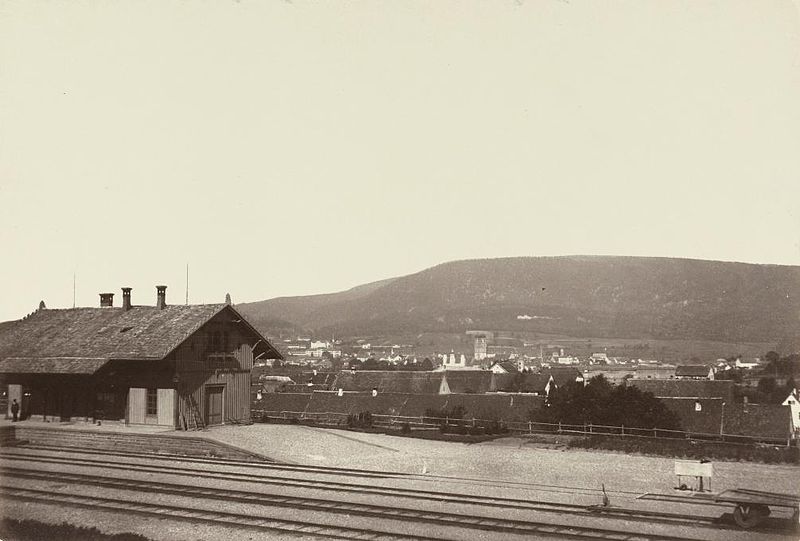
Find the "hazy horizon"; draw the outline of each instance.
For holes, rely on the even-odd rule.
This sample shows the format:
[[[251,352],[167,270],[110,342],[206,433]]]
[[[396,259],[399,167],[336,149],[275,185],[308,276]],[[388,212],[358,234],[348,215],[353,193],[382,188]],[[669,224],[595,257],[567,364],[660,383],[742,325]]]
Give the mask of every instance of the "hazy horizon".
[[[77,306],[98,306],[98,293],[132,286],[134,304],[155,304],[155,284],[168,284],[168,302],[183,303],[187,263],[191,303],[222,302],[228,292],[236,304],[278,297],[338,292],[456,260],[581,254],[686,258],[800,266],[800,19],[797,2],[620,2],[608,5],[585,2],[430,2],[321,4],[294,2],[167,2],[64,3],[6,2],[0,15],[0,245],[2,249],[0,321],[21,318],[44,300],[48,307],[72,307],[73,275],[77,275]]]

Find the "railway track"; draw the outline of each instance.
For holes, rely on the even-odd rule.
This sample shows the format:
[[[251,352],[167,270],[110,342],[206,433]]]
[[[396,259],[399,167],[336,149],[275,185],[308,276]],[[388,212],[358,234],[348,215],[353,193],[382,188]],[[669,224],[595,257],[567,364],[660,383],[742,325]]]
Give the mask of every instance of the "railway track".
[[[160,465],[156,464],[142,465],[95,458],[74,458],[5,451],[0,454],[0,458],[48,464],[101,468],[116,471],[163,474],[217,481],[256,483],[266,485],[334,491],[339,494],[371,495],[454,504],[476,505],[488,508],[513,509],[589,517],[593,516],[662,525],[686,525],[695,528],[730,528],[716,519],[692,515],[497,497],[393,487],[378,487],[357,482],[288,479],[275,474],[288,470],[349,477],[358,481],[364,477],[416,478],[421,476],[401,474],[303,466],[289,466],[225,460],[203,459],[179,460],[198,464],[194,468],[176,464]],[[545,536],[576,539],[663,540],[687,539],[682,536],[621,531],[616,529],[553,524],[546,522],[476,516],[383,505],[367,504],[328,499],[269,494],[261,491],[226,490],[189,484],[150,481],[93,474],[43,471],[31,468],[5,465],[0,468],[4,479],[17,478],[29,481],[59,481],[68,486],[93,486],[107,489],[179,496],[195,499],[235,502],[250,505],[409,522],[531,536]],[[127,502],[110,498],[88,498],[83,494],[58,494],[59,501],[54,502],[52,492],[40,493],[33,490],[24,493],[27,501],[83,506],[92,505],[112,510],[123,510],[126,502],[138,511],[182,520],[181,508],[185,511],[187,520],[202,520],[218,524],[238,522],[242,515],[215,511],[203,519],[204,510],[187,510],[182,507],[159,510],[159,505]],[[248,515],[247,527],[273,529],[286,532],[296,531],[323,537],[360,539],[373,538],[360,536],[378,535],[373,539],[428,539],[369,530],[338,533],[334,530],[305,531],[313,524],[293,521],[265,527],[267,519]],[[247,472],[208,472],[197,467],[210,464],[255,470]],[[0,496],[6,495],[10,487],[2,485]],[[509,483],[529,488],[526,483]],[[129,456],[124,453],[112,453],[116,456]],[[15,497],[20,493],[14,488]]]
[[[149,453],[128,452],[64,447],[55,447],[43,445],[26,445],[17,448],[17,449],[80,453],[82,455],[91,455],[151,459],[184,463],[209,464],[227,466],[238,466],[268,471],[304,472],[319,474],[328,474],[347,477],[375,478],[418,479],[429,481],[434,480],[453,483],[461,482],[494,487],[504,487],[566,493],[573,495],[577,494],[602,496],[603,491],[598,488],[551,485],[501,480],[491,480],[469,477],[446,476],[430,474],[417,474],[401,472],[366,470],[347,468],[304,465],[277,462],[270,460],[259,462],[234,459],[190,457]],[[615,490],[608,490],[607,494],[634,498],[642,496],[639,492]],[[5,453],[0,452],[0,457]]]
[[[121,487],[110,481],[96,481],[92,485],[207,499],[211,498],[269,507],[279,503],[300,512],[318,510],[385,519],[398,519],[448,527],[458,530],[479,530],[530,537],[542,537],[593,540],[641,541],[686,541],[688,537],[661,534],[621,531],[615,529],[556,524],[545,522],[511,520],[486,517],[471,517],[463,515],[330,501],[309,503],[310,498],[275,498],[270,501],[263,501],[263,495],[230,496],[231,491],[177,487],[165,490],[160,483],[123,482]],[[120,512],[184,521],[198,522],[285,533],[292,533],[339,539],[367,539],[379,541],[401,539],[442,541],[442,536],[432,537],[363,528],[354,528],[324,524],[314,521],[302,521],[279,519],[247,513],[239,513],[146,502],[133,502],[128,498],[113,498],[88,495],[82,492],[74,493],[55,492],[49,489],[22,488],[0,483],[0,497],[30,502],[73,506],[87,509]],[[40,478],[52,481],[65,481],[83,485],[84,481],[71,476],[57,476],[42,474]],[[455,535],[452,539],[459,539],[461,535]],[[11,473],[4,470],[4,477]]]
[[[451,492],[395,487],[379,487],[375,485],[331,480],[291,479],[280,476],[249,472],[209,472],[189,467],[173,465],[156,465],[122,464],[106,460],[32,456],[27,454],[0,453],[0,458],[17,458],[22,460],[42,463],[83,467],[92,466],[127,472],[153,473],[212,480],[253,482],[263,485],[296,488],[303,488],[377,496],[382,496],[454,504],[470,504],[490,508],[512,509],[530,511],[547,511],[587,515],[592,514],[610,517],[623,517],[627,520],[652,522],[677,523],[711,526],[716,522],[712,519],[695,515],[671,513],[649,513],[621,508],[606,508],[575,504],[492,496],[481,496],[459,492]]]
[[[112,478],[96,475],[45,472],[21,468],[0,467],[3,476],[32,480],[59,482],[150,493],[208,499],[257,505],[262,505],[308,511],[321,511],[341,514],[380,518],[388,518],[457,526],[493,531],[507,531],[511,533],[536,533],[526,531],[531,521],[524,521],[465,515],[456,513],[437,512],[391,506],[344,502],[340,500],[279,495],[248,491],[210,488],[171,483]],[[569,513],[589,515],[594,514],[610,517],[623,517],[628,520],[635,520],[640,517],[624,510],[588,508],[584,506],[551,504],[534,504],[528,509],[539,511]],[[663,514],[656,517],[662,522],[698,525],[698,516],[672,516]],[[646,514],[645,520],[653,517]]]
[[[67,506],[99,511],[121,512],[152,518],[161,518],[171,520],[231,527],[288,534],[311,535],[321,538],[381,541],[398,541],[407,539],[413,541],[441,541],[441,538],[400,534],[394,534],[373,529],[353,528],[323,525],[313,522],[255,517],[249,514],[186,508],[185,506],[132,502],[126,499],[89,496],[82,494],[63,494],[50,491],[0,485],[0,498],[42,504]]]

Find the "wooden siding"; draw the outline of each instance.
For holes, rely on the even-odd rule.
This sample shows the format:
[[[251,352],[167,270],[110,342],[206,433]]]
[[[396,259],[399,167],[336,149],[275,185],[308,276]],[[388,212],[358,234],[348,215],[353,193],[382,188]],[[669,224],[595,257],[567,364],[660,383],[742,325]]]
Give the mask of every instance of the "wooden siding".
[[[142,388],[130,388],[128,396],[128,420],[130,424],[145,424],[146,420],[146,389]]]
[[[195,333],[175,351],[174,357],[177,380],[177,391],[178,427],[193,427],[195,417],[201,417],[204,424],[207,407],[205,389],[209,386],[223,386],[223,423],[250,422],[250,390],[251,372],[253,365],[253,335],[245,326],[231,319],[228,314],[223,313],[213,319]],[[216,341],[211,338],[216,333]]]
[[[157,419],[158,425],[169,426],[175,426],[175,419],[176,415],[175,406],[175,397],[176,393],[174,389],[158,389],[157,394]]]

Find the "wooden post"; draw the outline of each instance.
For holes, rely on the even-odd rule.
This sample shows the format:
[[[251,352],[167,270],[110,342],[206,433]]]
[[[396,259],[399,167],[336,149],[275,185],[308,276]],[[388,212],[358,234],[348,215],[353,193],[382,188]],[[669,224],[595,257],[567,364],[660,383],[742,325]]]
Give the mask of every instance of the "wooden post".
[[[624,427],[624,423],[621,427],[621,435],[625,436]]]
[[[559,421],[558,424],[558,432],[560,435],[561,431],[561,421]]]
[[[528,422],[529,428],[529,434],[532,434],[532,422],[530,421]]]

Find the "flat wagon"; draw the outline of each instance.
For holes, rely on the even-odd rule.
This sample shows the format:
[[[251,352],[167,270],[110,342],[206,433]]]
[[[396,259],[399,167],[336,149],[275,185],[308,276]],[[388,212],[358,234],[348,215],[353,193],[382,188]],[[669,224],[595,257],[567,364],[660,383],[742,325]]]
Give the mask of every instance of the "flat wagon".
[[[769,516],[771,507],[780,507],[793,509],[792,521],[796,526],[800,520],[800,496],[762,491],[738,488],[722,491],[714,496],[714,501],[721,503],[730,503],[735,505],[733,516],[737,525],[743,528],[751,528],[756,526]]]

